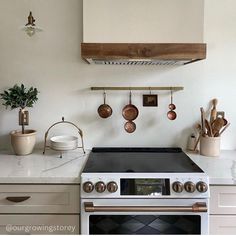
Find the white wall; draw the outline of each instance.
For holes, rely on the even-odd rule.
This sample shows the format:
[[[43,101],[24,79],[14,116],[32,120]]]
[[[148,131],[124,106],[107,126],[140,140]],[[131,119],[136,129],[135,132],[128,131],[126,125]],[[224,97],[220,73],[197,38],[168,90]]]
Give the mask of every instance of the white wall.
[[[87,65],[80,59],[80,44],[82,40],[82,0],[0,0],[0,87],[1,91],[17,83],[24,83],[28,86],[36,86],[40,91],[39,99],[34,108],[30,110],[30,128],[38,129],[38,146],[42,145],[43,137],[46,130],[52,123],[60,119],[62,115],[79,125],[84,132],[86,147],[99,146],[185,146],[188,135],[192,132],[192,127],[199,118],[199,107],[203,106],[208,109],[208,101],[216,96],[219,100],[219,109],[226,111],[227,118],[231,121],[232,125],[222,138],[222,148],[233,150],[236,146],[236,111],[233,106],[236,84],[236,63],[236,30],[235,26],[236,18],[236,0],[205,0],[205,41],[208,45],[208,57],[205,61],[182,67],[149,67],[105,66]],[[140,115],[136,122],[138,131],[131,135],[124,132],[123,127],[124,121],[121,115],[122,107],[128,102],[128,94],[124,92],[108,92],[108,102],[113,108],[114,114],[109,120],[103,120],[98,117],[96,111],[102,100],[102,93],[89,91],[89,86],[105,86],[103,85],[118,86],[141,86],[178,85],[186,87],[184,91],[176,93],[174,99],[177,106],[178,118],[174,123],[166,119],[166,115],[169,99],[169,93],[159,92],[159,108],[142,108],[141,92],[134,92],[133,102],[140,108]],[[10,147],[8,133],[12,130],[18,128],[17,121],[17,111],[9,111],[0,105],[0,147]],[[18,28],[25,23],[30,9],[32,9],[37,24],[45,30],[30,38]]]
[[[83,17],[84,32],[83,37],[84,42],[98,43],[102,42],[119,43],[132,43],[136,42],[151,43],[198,43],[203,41],[204,6],[204,0],[131,0],[84,0],[83,7],[84,8]]]

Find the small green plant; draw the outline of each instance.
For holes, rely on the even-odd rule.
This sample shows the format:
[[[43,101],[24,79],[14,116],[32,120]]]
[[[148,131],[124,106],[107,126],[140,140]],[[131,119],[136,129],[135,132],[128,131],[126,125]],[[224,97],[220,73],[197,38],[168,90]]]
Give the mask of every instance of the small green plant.
[[[24,85],[22,83],[20,87],[17,84],[7,90],[6,90],[2,93],[0,93],[0,97],[4,102],[1,104],[4,105],[7,109],[9,106],[11,110],[18,108],[19,108],[21,113],[22,118],[24,117],[24,109],[27,107],[33,107],[34,103],[38,100],[38,97],[37,96],[39,92],[38,92],[37,88],[30,87],[29,89],[26,89]],[[25,132],[25,130],[24,126],[25,126],[24,122],[22,122],[21,127],[22,125],[22,134],[26,133]],[[22,121],[23,121],[23,119],[21,119]]]

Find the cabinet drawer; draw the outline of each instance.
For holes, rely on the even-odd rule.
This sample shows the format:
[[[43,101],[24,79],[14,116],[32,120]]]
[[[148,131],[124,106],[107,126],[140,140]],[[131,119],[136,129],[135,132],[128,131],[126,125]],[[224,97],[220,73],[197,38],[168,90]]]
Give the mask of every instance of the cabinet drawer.
[[[13,235],[20,234],[75,234],[79,234],[79,215],[0,215],[0,234],[15,234]]]
[[[210,218],[210,234],[213,235],[236,235],[236,216],[219,215],[215,216],[216,215],[211,215]]]
[[[236,186],[210,186],[210,214],[236,214]]]
[[[0,213],[70,213],[74,214],[79,213],[79,185],[0,185]]]

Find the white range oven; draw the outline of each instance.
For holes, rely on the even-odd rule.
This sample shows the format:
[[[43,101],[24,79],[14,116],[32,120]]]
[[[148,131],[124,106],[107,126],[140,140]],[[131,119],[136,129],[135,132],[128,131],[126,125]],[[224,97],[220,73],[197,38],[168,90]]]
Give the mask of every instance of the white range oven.
[[[81,234],[93,235],[96,234],[141,234],[145,235],[156,234],[208,234],[208,201],[209,195],[207,175],[179,148],[94,148],[89,157],[81,176]]]

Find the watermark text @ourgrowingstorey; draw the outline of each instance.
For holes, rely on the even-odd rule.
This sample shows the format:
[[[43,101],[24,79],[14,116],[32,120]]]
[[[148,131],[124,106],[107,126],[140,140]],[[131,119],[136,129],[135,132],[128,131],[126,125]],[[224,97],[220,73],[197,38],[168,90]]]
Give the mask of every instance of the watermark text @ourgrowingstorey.
[[[76,226],[68,225],[15,225],[10,224],[6,225],[6,231],[9,233],[13,233],[22,232],[26,233],[35,232],[39,232],[52,233],[57,232],[74,233],[76,228]]]

